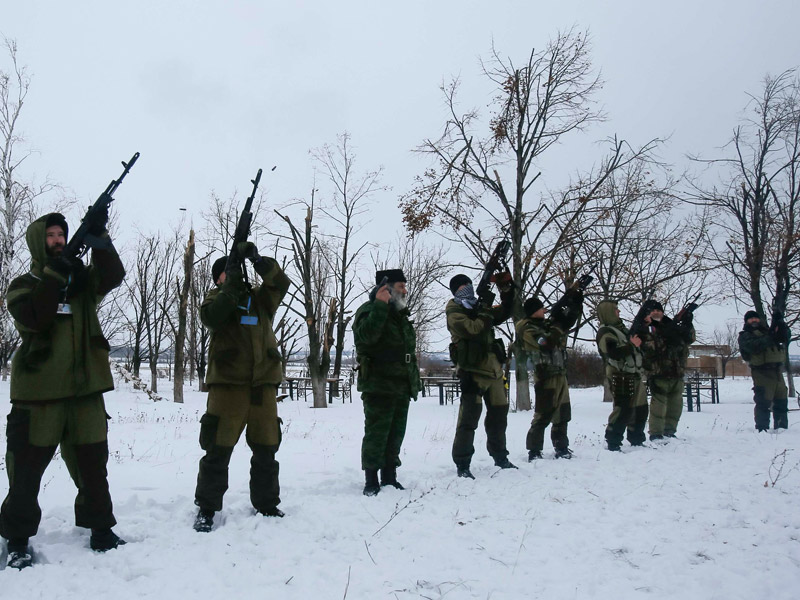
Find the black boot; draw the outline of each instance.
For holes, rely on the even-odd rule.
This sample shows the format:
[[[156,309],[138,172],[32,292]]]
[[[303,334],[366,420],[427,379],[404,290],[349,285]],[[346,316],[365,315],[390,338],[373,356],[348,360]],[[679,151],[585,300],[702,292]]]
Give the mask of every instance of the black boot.
[[[463,478],[475,479],[474,475],[471,473],[469,465],[464,466],[457,466],[457,476]]]
[[[387,467],[380,470],[380,487],[390,485],[400,490],[406,489],[397,481],[397,476],[396,467]]]
[[[528,462],[531,462],[538,459],[542,459],[543,457],[542,453],[541,451],[533,450],[529,450],[528,455]]]
[[[574,453],[567,447],[563,448],[555,448],[555,457],[560,458],[571,459]]]
[[[90,540],[90,546],[92,550],[99,552],[104,552],[126,544],[126,542],[120,538],[109,528],[105,529],[92,529]]]
[[[213,526],[213,519],[215,511],[200,509],[197,514],[192,528],[197,532],[206,533],[211,531]]]
[[[502,469],[518,469],[515,465],[509,461],[507,457],[504,457],[499,459],[495,459],[495,465]]]
[[[380,490],[380,485],[378,479],[378,469],[365,469],[365,486],[363,492],[364,496],[376,496]]]
[[[31,549],[28,546],[28,538],[8,540],[7,547],[8,552],[7,561],[7,567],[14,568],[20,570],[32,566],[33,562]]]
[[[276,507],[271,507],[266,509],[258,512],[261,514],[268,517],[276,517],[281,518],[285,516],[285,513],[280,509]]]

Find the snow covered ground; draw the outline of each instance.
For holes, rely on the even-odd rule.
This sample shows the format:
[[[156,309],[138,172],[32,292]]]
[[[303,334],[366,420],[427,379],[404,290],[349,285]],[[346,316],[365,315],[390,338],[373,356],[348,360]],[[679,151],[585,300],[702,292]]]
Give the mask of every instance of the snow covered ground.
[[[531,413],[510,414],[508,433],[510,458],[520,470],[499,471],[485,452],[485,435],[478,431],[472,481],[457,478],[449,455],[458,406],[439,406],[437,398],[423,398],[412,404],[399,477],[406,491],[385,488],[376,498],[363,497],[359,453],[363,423],[360,401],[315,410],[300,402],[283,402],[284,439],[280,454],[284,520],[255,516],[248,499],[249,452],[242,440],[233,455],[229,491],[211,534],[193,532],[193,494],[200,451],[197,438],[206,395],[187,391],[185,404],[155,403],[123,384],[106,398],[110,424],[110,483],[119,525],[114,529],[130,543],[103,555],[89,551],[87,533],[73,525],[74,488],[58,456],[45,474],[40,498],[44,515],[38,535],[31,539],[40,563],[28,570],[0,572],[0,598],[224,598],[247,599],[478,598],[483,599],[572,598],[794,599],[800,596],[800,412],[791,412],[789,430],[759,435],[754,431],[749,380],[722,381],[720,405],[704,404],[700,413],[683,413],[678,441],[615,453],[605,451],[601,436],[610,405],[600,402],[600,389],[572,390],[573,418],[569,429],[574,460],[555,460],[548,446],[545,459],[527,464],[524,442]],[[8,413],[8,382],[0,384],[0,413]],[[5,495],[5,472],[0,490]]]

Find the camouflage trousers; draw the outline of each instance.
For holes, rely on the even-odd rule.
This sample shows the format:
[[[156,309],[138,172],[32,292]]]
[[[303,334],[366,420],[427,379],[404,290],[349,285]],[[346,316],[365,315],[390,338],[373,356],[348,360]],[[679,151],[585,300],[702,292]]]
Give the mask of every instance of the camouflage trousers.
[[[535,400],[534,415],[526,439],[526,447],[528,451],[541,452],[544,444],[544,434],[546,427],[552,423],[551,434],[552,445],[556,449],[566,449],[570,443],[567,434],[568,423],[571,418],[571,408],[568,383],[565,375],[557,375],[539,380],[534,383]]]
[[[252,452],[250,475],[250,497],[253,507],[260,512],[273,508],[280,503],[279,464],[275,457],[281,442],[281,422],[277,413],[276,387],[272,385],[259,386],[214,384],[210,386],[206,412],[200,420],[200,446],[206,453],[200,460],[195,499],[195,504],[204,510],[221,511],[224,493],[228,490],[228,469],[233,449],[246,427],[246,441]]]
[[[649,425],[649,436],[671,436],[676,433],[679,420],[682,414],[683,404],[684,382],[682,378],[670,378],[651,376],[648,381],[651,394]]]
[[[97,394],[43,403],[14,403],[7,419],[7,442],[6,465],[9,482],[9,491],[0,510],[0,536],[10,539],[31,537],[37,533],[42,513],[37,500],[43,474],[60,445],[62,458],[78,490],[74,506],[76,526],[87,528],[109,528],[116,524],[107,478],[108,447],[107,438],[107,417],[102,394]]]
[[[605,433],[605,439],[610,447],[620,447],[627,430],[627,440],[633,445],[641,445],[646,439],[644,430],[647,422],[648,412],[646,389],[639,374],[617,373],[609,377],[609,384],[613,399],[613,408],[609,417]]]
[[[406,429],[410,399],[364,393],[362,397],[364,412],[364,435],[361,448],[361,467],[365,470],[369,469],[376,470],[387,468],[395,468],[401,466],[400,452]]]
[[[509,409],[503,377],[489,378],[464,372],[460,377],[461,394],[459,413],[455,436],[452,448],[452,457],[455,464],[460,467],[470,465],[474,450],[474,435],[480,420],[483,404],[486,403],[487,410],[484,425],[487,437],[487,452],[497,461],[507,457],[506,437],[507,417]]]
[[[774,428],[788,428],[788,393],[780,366],[772,366],[768,367],[751,367],[751,373],[753,381],[755,427],[760,430],[770,429],[770,411],[773,413]]]

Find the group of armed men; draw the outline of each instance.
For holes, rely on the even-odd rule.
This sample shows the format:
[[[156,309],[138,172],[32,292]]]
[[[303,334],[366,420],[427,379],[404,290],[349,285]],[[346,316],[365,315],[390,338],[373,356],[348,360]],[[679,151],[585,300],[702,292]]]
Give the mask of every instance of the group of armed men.
[[[68,249],[68,223],[58,212],[43,216],[27,227],[26,242],[31,255],[30,271],[10,282],[6,302],[22,341],[12,360],[6,460],[9,490],[0,510],[0,535],[7,540],[7,566],[22,569],[34,563],[28,539],[37,533],[42,513],[37,499],[43,474],[58,448],[78,491],[74,506],[76,526],[91,529],[90,548],[101,553],[126,543],[111,530],[116,523],[107,478],[107,419],[103,395],[115,387],[109,364],[109,344],[102,332],[96,309],[103,296],[122,283],[126,273],[107,232],[108,206],[85,217],[80,229],[92,251],[88,266]],[[193,528],[198,532],[211,532],[215,513],[222,509],[232,451],[244,430],[251,451],[250,498],[256,512],[269,517],[281,517],[278,452],[281,442],[281,423],[277,409],[277,391],[284,375],[272,321],[291,283],[275,259],[260,256],[253,242],[239,241],[230,250],[241,259],[238,264],[223,256],[212,264],[213,287],[202,302],[200,317],[211,333],[206,381],[209,389],[206,411],[200,421],[200,459],[195,498],[198,509]],[[407,302],[406,278],[400,268],[377,272],[375,287],[352,319],[365,421],[361,453],[365,496],[377,495],[383,485],[403,489],[397,477],[410,400],[416,399],[421,387],[414,328]],[[682,408],[682,381],[689,345],[695,339],[691,309],[672,321],[652,299],[641,308],[641,326],[630,332],[623,323],[615,301],[599,302],[597,343],[614,403],[605,433],[608,450],[619,452],[626,432],[630,445],[644,445],[648,410],[646,387],[650,389],[649,436],[656,441],[675,436]],[[474,478],[470,470],[474,437],[485,402],[487,450],[500,469],[517,468],[508,459],[506,429],[509,406],[504,377],[505,349],[494,328],[511,317],[516,286],[507,270],[492,275],[501,302],[476,297],[470,277],[458,273],[450,281],[451,298],[444,309],[461,396],[452,456],[459,477]],[[516,335],[532,358],[536,410],[526,440],[529,461],[543,458],[544,434],[549,424],[556,458],[571,458],[567,427],[572,415],[566,373],[566,339],[582,312],[583,289],[572,287],[549,311],[536,296],[524,300],[525,317],[516,324]],[[756,429],[767,430],[772,412],[775,428],[787,428],[787,395],[781,372],[788,330],[765,326],[759,314],[749,311],[739,346],[753,370]],[[248,259],[261,280],[259,286],[248,283],[243,263]]]

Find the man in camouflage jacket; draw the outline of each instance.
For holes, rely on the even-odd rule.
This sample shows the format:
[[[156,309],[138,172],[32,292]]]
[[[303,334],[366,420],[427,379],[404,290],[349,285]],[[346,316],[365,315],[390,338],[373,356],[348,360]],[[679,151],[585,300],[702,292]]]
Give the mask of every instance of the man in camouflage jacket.
[[[604,300],[598,304],[597,313],[600,324],[596,337],[598,350],[604,361],[606,384],[612,395],[613,406],[605,432],[605,440],[610,451],[620,451],[623,440],[627,429],[627,439],[632,446],[642,446],[646,438],[644,431],[648,415],[648,409],[646,391],[642,378],[643,372],[642,355],[640,349],[643,340],[637,335],[632,335],[622,321],[616,301]]]
[[[361,393],[365,419],[364,434],[361,450],[361,466],[365,473],[364,495],[375,496],[382,486],[390,485],[398,489],[405,489],[397,480],[397,467],[401,466],[400,452],[405,433],[410,399],[416,399],[420,389],[420,380],[416,352],[416,336],[407,306],[406,279],[401,269],[391,269],[376,272],[376,287],[386,278],[386,284],[373,290],[368,301],[357,310],[354,318],[353,329],[358,365],[358,389]],[[380,469],[380,484],[377,476]]]
[[[12,407],[8,416],[6,465],[9,481],[9,491],[0,509],[0,535],[8,539],[8,566],[23,568],[32,563],[28,539],[37,533],[42,513],[37,500],[42,475],[60,444],[62,457],[78,489],[75,505],[76,526],[91,529],[90,547],[103,552],[125,543],[110,530],[115,522],[107,478],[107,421],[103,393],[112,390],[114,385],[109,365],[109,345],[102,332],[97,314],[97,307],[103,296],[122,283],[125,271],[106,231],[107,214],[92,226],[91,233],[105,242],[106,247],[92,250],[91,263],[87,268],[80,259],[62,256],[68,234],[68,226],[62,214],[52,213],[35,220],[27,229],[26,240],[31,256],[31,271],[11,281],[7,294],[7,304],[21,338],[21,344],[12,359],[10,392]]]
[[[211,332],[208,369],[206,379],[209,389],[207,409],[200,422],[200,445],[206,454],[200,459],[195,501],[199,509],[194,525],[195,531],[206,532],[212,529],[214,513],[222,508],[223,496],[228,487],[228,469],[233,449],[246,427],[246,441],[252,452],[250,475],[250,500],[256,511],[263,515],[281,517],[285,514],[276,506],[280,503],[279,464],[275,457],[281,442],[281,423],[277,411],[277,389],[283,378],[283,368],[272,324],[276,312],[291,283],[274,259],[260,256],[252,242],[241,242],[237,248],[238,255],[250,260],[262,280],[261,285],[251,288],[244,280],[239,266],[225,272],[227,257],[219,258],[212,267],[212,275],[217,287],[209,291],[200,308],[201,320]]]
[[[551,439],[557,458],[571,458],[567,428],[572,415],[566,371],[566,346],[568,332],[575,324],[581,313],[583,294],[578,290],[569,290],[556,305],[550,317],[545,318],[546,309],[538,298],[532,297],[524,302],[524,311],[527,316],[516,324],[516,335],[532,358],[535,400],[534,415],[526,439],[529,461],[542,457],[545,430],[552,422]]]
[[[459,477],[474,478],[469,468],[474,451],[474,435],[480,419],[483,403],[488,406],[484,425],[487,436],[487,450],[499,468],[516,468],[508,459],[506,440],[507,417],[509,408],[504,379],[505,348],[502,341],[495,338],[494,327],[507,320],[511,315],[514,292],[513,282],[508,275],[498,287],[501,293],[501,305],[490,308],[482,308],[475,297],[471,279],[462,273],[451,278],[449,287],[454,296],[446,305],[447,328],[451,335],[450,353],[456,368],[456,374],[460,381],[461,395],[459,414],[452,450],[452,455]]]
[[[664,315],[663,306],[655,300],[647,300],[642,308],[644,328],[642,334],[643,365],[648,375],[648,384],[651,394],[649,425],[650,440],[660,440],[665,437],[674,438],[683,407],[684,377],[689,345],[695,341],[695,331],[692,325],[692,312],[687,312],[680,322],[676,322]]]
[[[744,315],[745,325],[738,338],[740,353],[750,366],[753,381],[755,426],[758,431],[768,431],[770,424],[770,411],[773,413],[774,429],[788,429],[788,394],[783,375],[786,346],[790,339],[790,332],[785,323],[773,321],[772,327],[767,327],[764,319],[755,311],[749,311]]]

